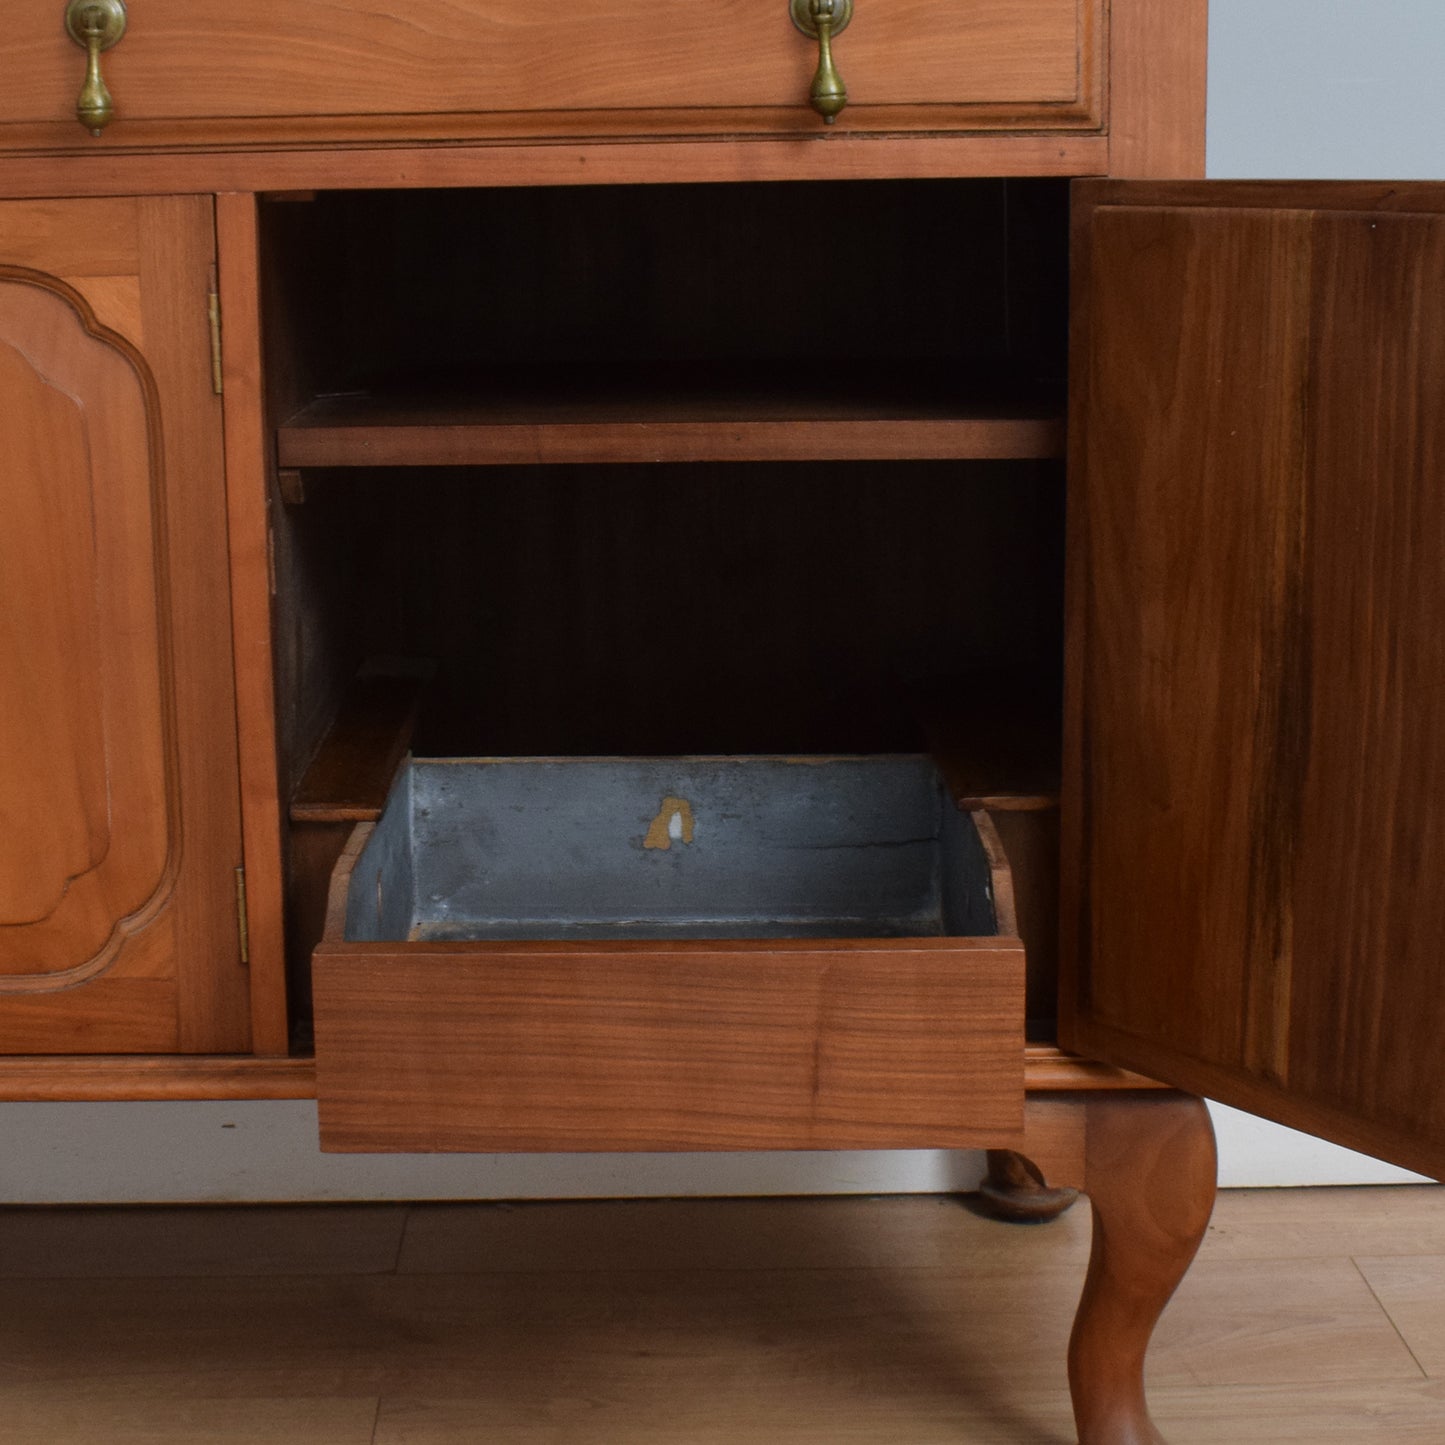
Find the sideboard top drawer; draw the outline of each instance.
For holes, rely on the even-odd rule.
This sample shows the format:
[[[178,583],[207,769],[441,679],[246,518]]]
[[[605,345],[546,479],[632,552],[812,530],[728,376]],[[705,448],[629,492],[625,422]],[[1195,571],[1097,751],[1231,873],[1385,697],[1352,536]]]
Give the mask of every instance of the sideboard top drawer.
[[[147,0],[132,6],[127,34],[103,59],[118,118],[101,144],[152,144],[653,134],[813,133],[822,126],[806,102],[818,46],[792,26],[787,0],[718,0],[708,5],[661,5],[655,0],[599,0],[562,10],[526,0],[358,0],[346,6],[285,0],[235,0],[229,5],[196,5],[193,0]],[[852,21],[834,48],[851,100],[838,126],[866,130],[1091,129],[1099,126],[1101,0],[856,0]],[[85,57],[63,32],[60,4],[26,6],[11,19],[0,91],[0,146],[93,144],[72,117]]]

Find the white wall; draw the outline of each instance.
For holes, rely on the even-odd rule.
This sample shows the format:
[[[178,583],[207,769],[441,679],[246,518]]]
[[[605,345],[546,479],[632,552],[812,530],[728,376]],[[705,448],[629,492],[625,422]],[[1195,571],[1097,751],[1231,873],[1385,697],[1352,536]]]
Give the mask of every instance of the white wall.
[[[971,1187],[980,1164],[974,1155],[911,1154],[477,1157],[437,1156],[320,1156],[315,1149],[315,1107],[304,1103],[198,1104],[0,1105],[0,1202],[105,1200],[515,1197],[656,1194],[934,1191]],[[1431,178],[1445,175],[1445,7],[1439,0],[1212,0],[1209,142],[1210,176]],[[1365,1183],[1412,1176],[1226,1110],[1217,1110],[1223,1184]]]
[[[1445,6],[1438,0],[1211,0],[1208,173],[1219,177],[1440,179],[1445,173]]]

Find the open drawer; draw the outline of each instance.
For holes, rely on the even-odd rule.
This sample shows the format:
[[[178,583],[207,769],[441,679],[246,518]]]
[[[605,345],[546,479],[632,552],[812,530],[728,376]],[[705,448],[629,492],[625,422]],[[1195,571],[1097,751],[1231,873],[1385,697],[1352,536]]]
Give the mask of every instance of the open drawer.
[[[1007,864],[987,815],[959,813],[927,760],[915,757],[580,759],[413,761],[400,773],[379,823],[359,825],[333,876],[327,931],[313,959],[321,1143],[326,1149],[512,1151],[983,1147],[1017,1136],[1023,1105],[1023,947],[1016,934]]]

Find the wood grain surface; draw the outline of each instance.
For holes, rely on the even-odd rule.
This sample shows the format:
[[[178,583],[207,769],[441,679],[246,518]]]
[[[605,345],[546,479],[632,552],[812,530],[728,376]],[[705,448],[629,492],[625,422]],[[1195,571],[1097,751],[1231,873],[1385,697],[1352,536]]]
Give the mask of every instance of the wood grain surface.
[[[296,139],[295,122],[312,118],[332,120],[330,139],[407,138],[452,115],[451,136],[490,116],[502,134],[667,134],[701,127],[719,134],[754,131],[808,134],[823,127],[806,103],[818,46],[793,28],[786,5],[767,0],[717,0],[710,8],[661,13],[647,0],[599,0],[567,17],[519,0],[467,3],[413,0],[403,15],[390,0],[362,0],[344,14],[275,0],[247,0],[201,17],[183,0],[151,0],[103,62],[118,114],[106,144],[255,143],[255,122],[267,121],[272,139]],[[836,48],[853,99],[840,124],[871,129],[1096,128],[1101,94],[1102,0],[980,0],[940,9],[921,0],[863,7]],[[91,145],[72,115],[84,60],[58,24],[37,13],[17,16],[9,46],[11,83],[0,101],[0,145]]]
[[[1445,864],[1445,717],[1441,713],[1445,428],[1435,400],[1445,376],[1445,337],[1427,320],[1445,285],[1445,192],[1395,189],[1378,209],[1379,188],[1213,187],[1095,191],[1080,209],[1078,258],[1080,415],[1071,604],[1075,626],[1071,758],[1081,784],[1065,908],[1077,968],[1069,1045],[1433,1174],[1445,1167],[1445,1089],[1432,1065],[1443,1026],[1436,985],[1445,898],[1432,882]]]
[[[1017,1137],[1022,1117],[1022,948],[1015,939],[782,943],[361,945],[327,940],[313,958],[322,1148],[345,1151],[546,1151],[985,1146]]]

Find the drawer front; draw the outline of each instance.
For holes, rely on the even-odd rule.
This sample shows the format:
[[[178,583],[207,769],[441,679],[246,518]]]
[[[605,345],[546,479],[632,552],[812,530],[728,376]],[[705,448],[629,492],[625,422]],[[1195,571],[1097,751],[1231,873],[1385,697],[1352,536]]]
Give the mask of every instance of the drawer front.
[[[313,958],[321,1147],[337,1151],[477,1151],[482,1152],[990,1147],[1018,1137],[1023,1105],[1023,949],[1018,939],[644,944],[322,944]]]
[[[525,0],[360,0],[346,6],[279,0],[237,0],[223,7],[187,0],[149,0],[132,6],[127,35],[103,59],[118,118],[100,145],[347,139],[368,140],[544,135],[736,133],[821,133],[822,125],[806,103],[818,45],[793,28],[786,0],[717,0],[711,5],[664,5],[655,0],[599,0],[562,10]],[[1094,129],[1100,124],[1102,0],[856,0],[852,23],[835,44],[835,57],[851,95],[838,130]],[[64,34],[57,4],[25,6],[10,20],[0,96],[0,146],[94,145],[72,118],[85,56]]]

